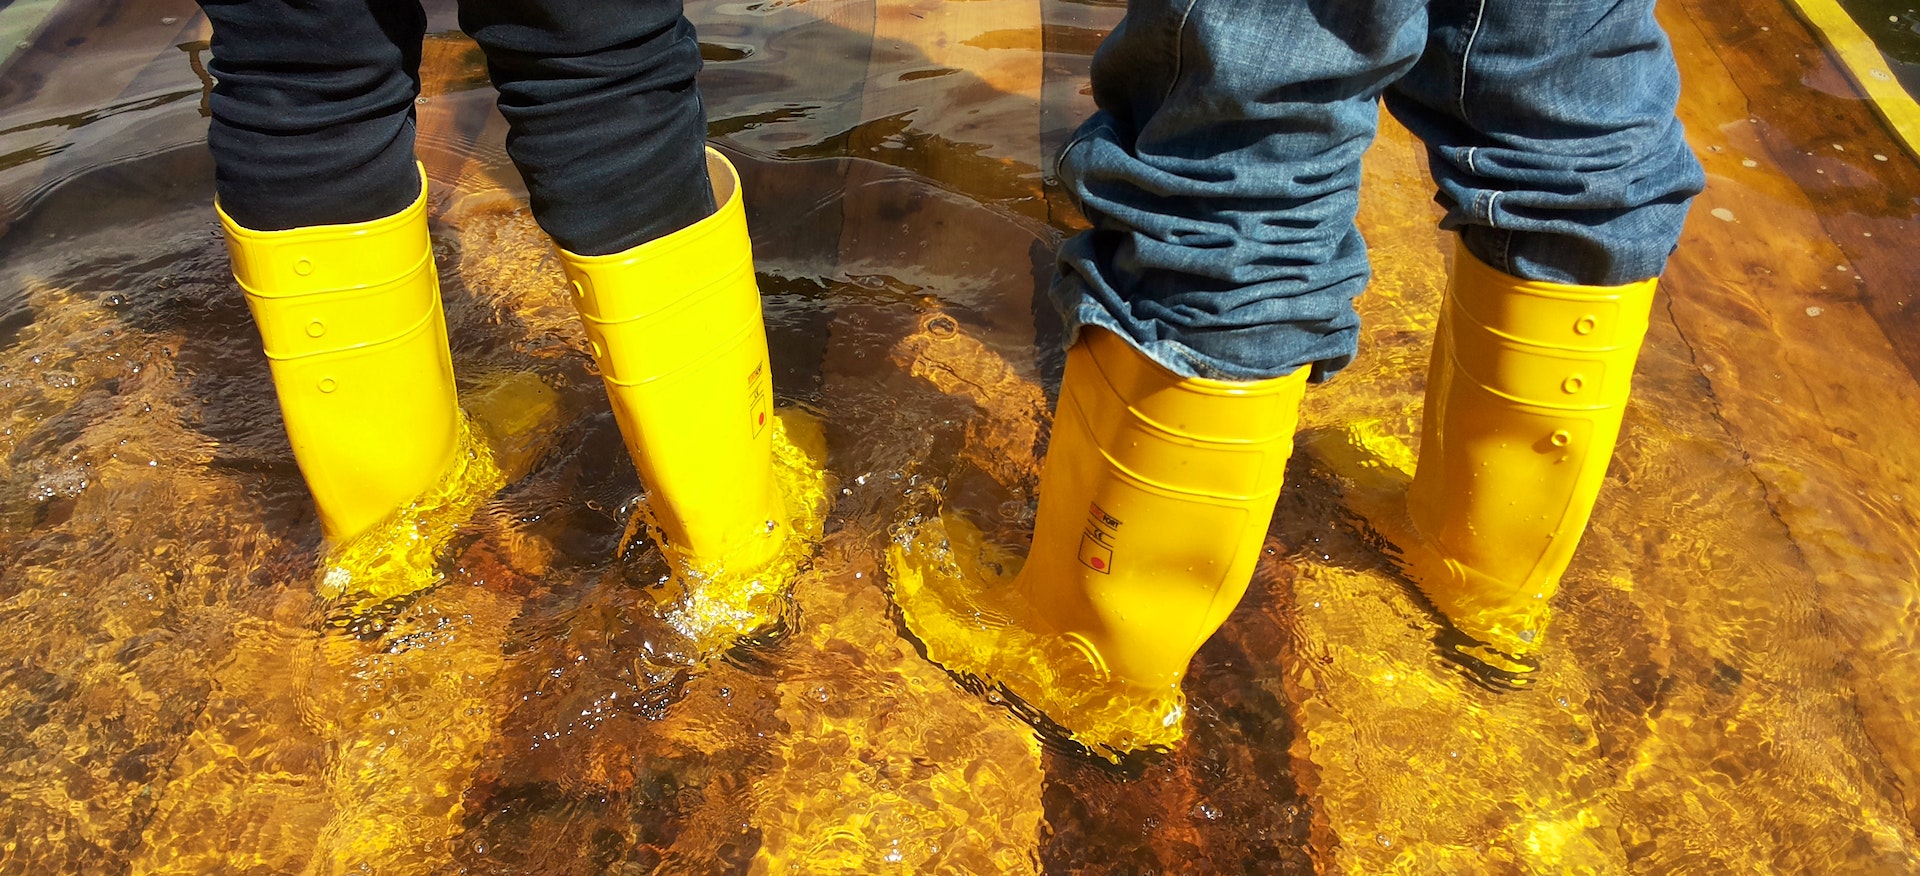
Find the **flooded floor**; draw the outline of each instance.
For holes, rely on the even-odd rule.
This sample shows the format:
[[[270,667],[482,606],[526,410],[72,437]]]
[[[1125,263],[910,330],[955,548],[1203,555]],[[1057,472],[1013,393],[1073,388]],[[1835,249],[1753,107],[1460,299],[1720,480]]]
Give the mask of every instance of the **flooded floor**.
[[[1609,483],[1558,600],[1538,682],[1524,690],[1489,690],[1442,658],[1435,618],[1358,525],[1344,484],[1306,448],[1342,428],[1413,438],[1447,255],[1418,144],[1389,121],[1368,160],[1362,220],[1376,263],[1360,361],[1307,398],[1302,439],[1250,594],[1188,676],[1188,740],[1172,752],[1111,767],[1050,741],[921,657],[891,608],[882,558],[895,527],[943,500],[1015,541],[1031,521],[1030,483],[1060,362],[1057,322],[1034,295],[1073,216],[1044,161],[1088,110],[1087,60],[1124,8],[1115,0],[775,0],[694,4],[713,134],[743,174],[781,402],[824,426],[834,499],[817,556],[795,585],[784,633],[708,655],[673,624],[657,549],[624,537],[641,486],[626,457],[549,246],[528,217],[477,53],[437,2],[418,116],[461,397],[482,408],[538,380],[539,412],[505,429],[516,477],[462,527],[440,565],[441,586],[372,614],[347,615],[316,596],[319,527],[284,439],[267,371],[213,220],[203,107],[206,31],[186,0],[63,5],[0,78],[0,873],[176,873],[1805,873],[1920,873],[1920,443],[1919,170],[1789,9],[1771,0],[1670,0],[1661,11],[1684,70],[1683,119],[1711,177],[1662,288]]]

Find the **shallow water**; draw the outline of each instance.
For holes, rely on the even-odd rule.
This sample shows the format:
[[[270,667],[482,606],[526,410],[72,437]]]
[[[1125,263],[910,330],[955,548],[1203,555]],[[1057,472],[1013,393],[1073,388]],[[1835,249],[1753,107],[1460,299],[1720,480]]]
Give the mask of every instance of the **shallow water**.
[[[1920,170],[1885,134],[1787,11],[1757,1],[1665,7],[1688,87],[1682,113],[1712,178],[1663,288],[1610,483],[1556,606],[1538,683],[1521,691],[1487,689],[1443,656],[1440,627],[1355,519],[1353,489],[1304,448],[1358,424],[1412,441],[1446,255],[1417,144],[1389,123],[1369,160],[1362,221],[1376,258],[1361,360],[1307,400],[1302,443],[1249,596],[1188,676],[1186,742],[1115,768],[1050,739],[924,659],[890,605],[883,556],[891,532],[938,500],[1018,550],[1059,363],[1057,322],[1034,300],[1059,234],[1075,226],[1043,160],[1087,110],[1087,57],[1121,7],[1090,2],[777,0],[696,6],[714,136],[742,167],[781,402],[823,424],[835,496],[817,556],[795,585],[784,628],[710,656],[674,624],[659,552],[627,532],[640,493],[548,247],[526,213],[475,52],[436,3],[419,122],[455,361],[469,408],[532,374],[550,395],[550,412],[512,430],[515,479],[457,531],[430,592],[353,620],[316,594],[319,529],[282,434],[263,359],[212,220],[198,65],[204,34],[190,3],[149,0],[66,19],[0,81],[0,872],[951,873],[1920,873],[1920,582],[1915,473],[1920,470],[1920,325],[1908,304]]]

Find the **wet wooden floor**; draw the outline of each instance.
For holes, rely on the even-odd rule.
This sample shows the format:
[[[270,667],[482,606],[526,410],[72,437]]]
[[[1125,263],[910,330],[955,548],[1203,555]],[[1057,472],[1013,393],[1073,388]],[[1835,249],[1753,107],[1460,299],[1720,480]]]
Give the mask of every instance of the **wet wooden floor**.
[[[474,746],[377,799],[344,800],[334,779],[272,786],[282,809],[314,827],[270,838],[297,850],[255,857],[263,871],[321,870],[343,824],[412,806],[413,845],[396,871],[593,871],[532,853],[598,844],[629,812],[606,802],[667,781],[699,786],[670,803],[670,827],[644,839],[658,872],[938,872],[1920,873],[1920,482],[1919,169],[1787,5],[1771,0],[1668,0],[1660,10],[1683,70],[1682,118],[1710,178],[1664,281],[1618,459],[1557,611],[1540,683],[1521,693],[1478,688],[1435,659],[1433,620],[1344,508],[1340,480],[1301,452],[1248,600],[1195,664],[1188,744],[1123,776],[1052,747],[921,659],[890,618],[878,550],[903,501],[860,477],[915,470],[951,448],[936,428],[835,416],[835,400],[883,393],[953,398],[916,410],[995,424],[961,434],[982,465],[1032,463],[1018,442],[980,449],[981,436],[1032,435],[1054,335],[1032,302],[1052,242],[1079,222],[1051,179],[1050,157],[1091,106],[1084,80],[1091,51],[1123,9],[1103,0],[765,0],[691,7],[710,61],[703,80],[716,142],[739,156],[765,274],[874,283],[875,293],[791,333],[810,402],[823,409],[842,495],[819,566],[795,591],[803,626],[756,666],[720,665],[690,681],[683,710],[571,749],[525,754],[541,728],[508,707],[461,727]],[[190,871],[267,841],[255,833],[208,840],[207,820],[268,785],[222,780],[223,707],[299,721],[324,683],[386,660],[316,636],[311,641],[241,640],[162,739],[175,756],[108,802],[62,771],[16,772],[0,810],[52,837],[0,851],[0,872]],[[63,5],[0,79],[0,230],[67,233],[32,208],[57,182],[196,143],[205,31],[190,2]],[[1387,119],[1367,162],[1361,222],[1376,260],[1360,362],[1309,398],[1303,426],[1312,435],[1365,423],[1411,438],[1451,240],[1439,232],[1419,142]],[[446,3],[434,3],[418,123],[438,221],[466,254],[456,274],[479,296],[517,303],[527,330],[566,337],[568,317],[501,151],[504,131]],[[487,536],[466,560],[517,584],[451,595],[439,614],[478,620],[465,677],[432,697],[483,700],[503,649],[551,587],[505,536]],[[485,805],[511,806],[530,775],[559,790],[575,820],[543,834],[490,832]],[[291,648],[316,670],[301,689],[245,687]],[[344,743],[309,724],[293,744],[307,757]],[[930,346],[925,316],[945,307],[962,331]],[[100,199],[168,181],[107,174]],[[367,771],[407,771],[399,750],[354,762]],[[5,760],[27,762],[32,743],[9,735]],[[899,715],[942,715],[939,737]],[[420,803],[435,787],[469,809]],[[499,847],[503,835],[528,845],[519,859]],[[0,598],[32,590],[15,577]]]

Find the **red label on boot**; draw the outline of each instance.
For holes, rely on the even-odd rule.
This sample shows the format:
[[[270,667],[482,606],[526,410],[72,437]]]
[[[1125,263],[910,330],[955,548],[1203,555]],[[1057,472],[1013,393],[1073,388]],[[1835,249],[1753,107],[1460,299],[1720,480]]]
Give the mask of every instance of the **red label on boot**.
[[[765,428],[770,417],[770,394],[764,377],[765,363],[756,366],[748,378],[748,412],[750,420],[750,435],[757,440]]]
[[[1104,512],[1097,504],[1089,504],[1089,515],[1080,546],[1079,558],[1083,565],[1102,574],[1111,574],[1113,563],[1113,553],[1120,521]]]
[[[1103,574],[1110,574],[1112,563],[1112,549],[1095,541],[1090,532],[1084,535],[1080,546],[1079,557],[1081,562],[1090,569]]]

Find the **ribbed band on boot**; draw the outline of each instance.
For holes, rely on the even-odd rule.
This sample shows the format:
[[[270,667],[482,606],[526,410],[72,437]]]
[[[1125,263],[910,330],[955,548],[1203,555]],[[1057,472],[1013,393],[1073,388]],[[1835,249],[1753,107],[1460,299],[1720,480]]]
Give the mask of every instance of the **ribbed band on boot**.
[[[372,222],[263,232],[242,228],[222,210],[218,211],[227,240],[234,274],[247,297],[269,358],[293,359],[379,344],[421,329],[439,310],[437,281],[425,219],[425,176],[419,196],[404,211]]]

